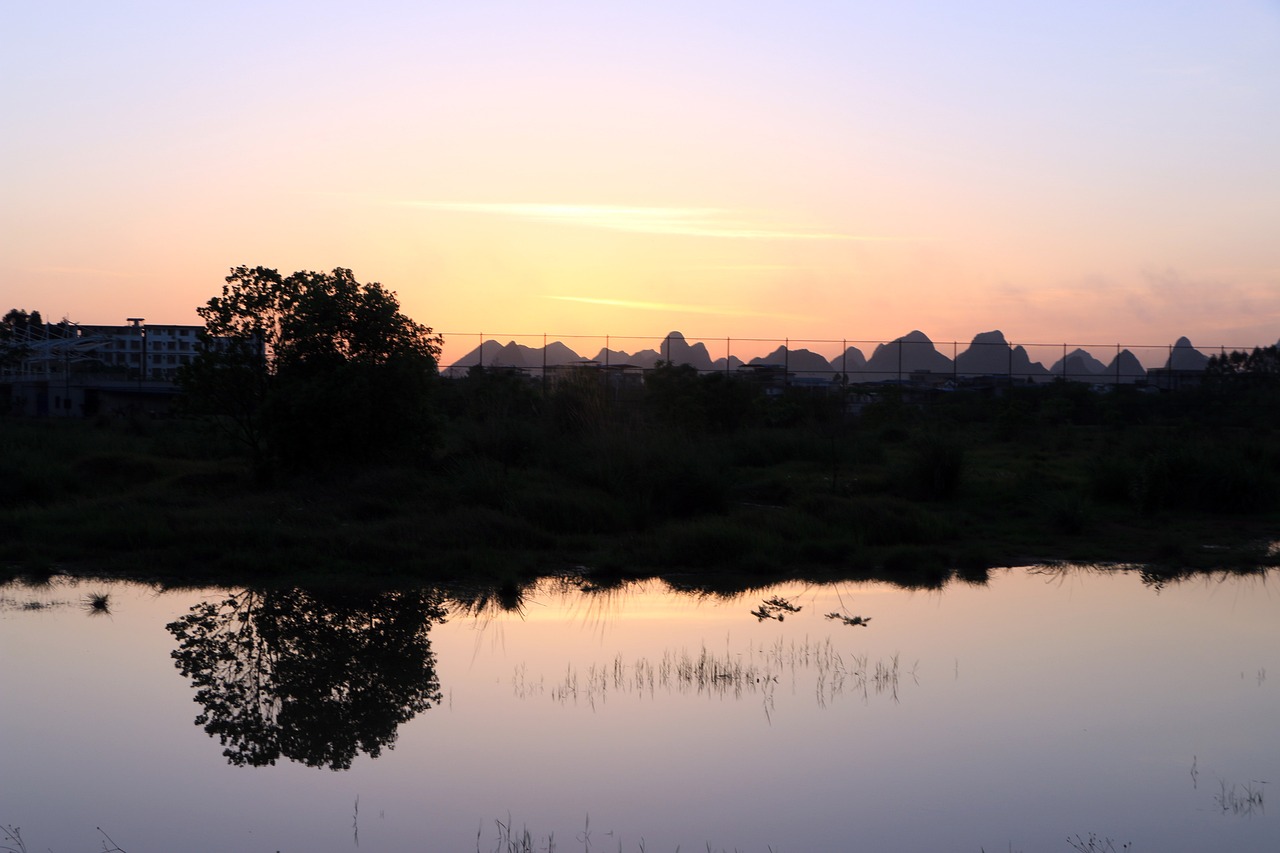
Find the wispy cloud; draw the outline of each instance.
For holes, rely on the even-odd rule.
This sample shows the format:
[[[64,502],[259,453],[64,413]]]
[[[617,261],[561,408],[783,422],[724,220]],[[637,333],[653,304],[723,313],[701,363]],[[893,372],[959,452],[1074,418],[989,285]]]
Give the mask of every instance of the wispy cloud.
[[[728,307],[690,304],[638,301],[630,300],[552,295],[548,295],[543,298],[610,307],[617,307],[635,310],[658,311],[669,313],[678,313],[744,317],[770,317],[790,319],[810,319],[803,315],[792,315],[775,312],[760,312]]]
[[[635,233],[742,239],[881,241],[889,238],[828,232],[808,228],[767,222],[759,216],[718,208],[705,208],[519,203],[469,203],[413,201],[404,203],[411,206],[440,211],[481,214]]]

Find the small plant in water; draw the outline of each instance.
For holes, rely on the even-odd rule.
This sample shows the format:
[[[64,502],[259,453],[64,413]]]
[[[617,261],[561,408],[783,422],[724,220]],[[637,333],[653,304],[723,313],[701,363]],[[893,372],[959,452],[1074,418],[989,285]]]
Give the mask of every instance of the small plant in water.
[[[86,598],[84,604],[86,609],[92,614],[110,614],[109,593],[91,593]]]
[[[1264,786],[1266,782],[1255,781],[1242,786],[1232,783],[1229,788],[1225,780],[1220,780],[1220,793],[1213,796],[1224,813],[1229,812],[1236,815],[1251,816],[1256,812],[1261,814],[1264,804],[1262,787],[1252,787],[1255,785]]]
[[[847,616],[837,612],[827,613],[825,618],[829,620],[837,620],[846,625],[851,626],[865,626],[870,622],[870,617],[854,616]]]
[[[1101,838],[1091,831],[1087,837],[1082,837],[1078,834],[1067,839],[1071,847],[1081,853],[1117,853],[1132,850],[1132,842],[1126,842],[1117,848],[1112,838]]]
[[[763,601],[759,608],[750,612],[761,622],[767,619],[775,619],[780,622],[784,621],[786,613],[797,613],[803,610],[801,606],[794,605],[786,599],[781,597],[774,597]]]
[[[7,851],[7,853],[27,853],[27,848],[21,836],[20,827],[12,825],[0,825],[0,833],[3,837],[5,844],[0,850]]]
[[[19,826],[7,825],[0,825],[0,839],[5,843],[0,846],[0,851],[7,853],[28,853],[28,849],[21,835]],[[119,847],[107,833],[98,826],[97,831],[103,836],[102,849],[103,853],[128,853],[124,849]]]

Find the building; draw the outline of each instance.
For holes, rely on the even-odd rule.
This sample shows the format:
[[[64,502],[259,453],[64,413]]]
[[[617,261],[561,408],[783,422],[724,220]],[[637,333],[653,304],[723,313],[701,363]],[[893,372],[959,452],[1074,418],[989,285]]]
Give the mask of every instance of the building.
[[[126,325],[81,325],[66,320],[24,330],[22,335],[0,344],[7,347],[10,357],[0,360],[0,412],[38,416],[89,416],[105,412],[143,412],[156,414],[167,411],[178,392],[176,381],[180,367],[191,362],[204,345],[200,338],[203,326],[145,324],[144,318],[129,318]]]

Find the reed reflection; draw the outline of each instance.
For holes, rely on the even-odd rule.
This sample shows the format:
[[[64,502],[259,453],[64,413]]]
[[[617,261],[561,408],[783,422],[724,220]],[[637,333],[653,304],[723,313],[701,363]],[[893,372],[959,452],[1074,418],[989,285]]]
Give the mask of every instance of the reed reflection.
[[[399,726],[441,701],[441,693],[429,637],[430,626],[444,621],[445,611],[437,594],[423,590],[366,593],[244,589],[230,593],[223,601],[196,603],[188,614],[166,626],[180,644],[172,654],[177,667],[196,689],[195,699],[204,709],[194,721],[222,743],[229,763],[240,766],[268,766],[282,757],[314,767],[346,769],[360,752],[373,757],[394,746]]]
[[[807,680],[811,686],[798,695],[810,694],[821,709],[848,695],[866,702],[874,696],[883,696],[898,704],[901,684],[919,685],[918,660],[907,670],[896,655],[875,660],[864,654],[851,654],[839,649],[830,637],[817,642],[806,637],[800,641],[778,641],[762,646],[753,643],[741,650],[710,651],[704,644],[698,651],[666,648],[658,658],[640,657],[628,661],[618,654],[609,662],[591,664],[583,668],[570,664],[559,682],[531,676],[526,665],[517,666],[512,681],[516,697],[523,699],[544,695],[563,705],[583,704],[595,710],[613,695],[632,694],[653,698],[659,693],[730,699],[761,698],[766,716],[772,719],[777,689],[784,683],[794,688]]]

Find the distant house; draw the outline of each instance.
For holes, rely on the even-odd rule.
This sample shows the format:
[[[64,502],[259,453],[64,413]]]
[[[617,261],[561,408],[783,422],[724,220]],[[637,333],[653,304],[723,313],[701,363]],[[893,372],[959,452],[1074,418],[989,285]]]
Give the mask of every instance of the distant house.
[[[762,388],[766,396],[774,396],[782,394],[792,377],[784,364],[774,363],[753,363],[742,365],[738,368],[737,375]]]
[[[643,389],[645,369],[637,365],[627,364],[602,364],[596,360],[585,360],[549,366],[547,370],[548,377],[552,385],[581,382],[595,382],[610,392],[614,398],[640,393]]]
[[[166,412],[179,392],[175,380],[182,366],[189,363],[200,352],[202,326],[172,325],[145,325],[141,318],[131,318],[126,325],[82,325],[65,321],[28,332],[22,341],[19,356],[9,360],[0,373],[0,408],[13,414],[47,417],[91,416],[100,412],[138,411],[156,414]]]

